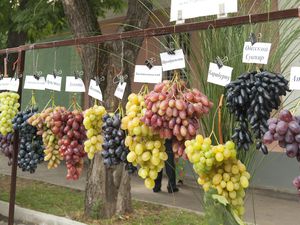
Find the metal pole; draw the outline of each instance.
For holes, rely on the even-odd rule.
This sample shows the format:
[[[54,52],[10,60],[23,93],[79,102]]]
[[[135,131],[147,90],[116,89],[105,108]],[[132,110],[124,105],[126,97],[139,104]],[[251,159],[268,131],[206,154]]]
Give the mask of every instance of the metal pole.
[[[17,162],[19,146],[19,132],[15,130],[14,134],[13,145],[13,162],[11,168],[11,180],[10,193],[9,210],[8,225],[13,225],[14,223],[14,217],[15,203],[16,191],[17,171]],[[19,102],[21,106],[22,93],[22,76],[24,69],[25,55],[25,51],[18,52],[17,70],[16,70],[18,77],[21,77],[20,80],[20,84],[18,92],[19,96],[20,96],[19,101]]]

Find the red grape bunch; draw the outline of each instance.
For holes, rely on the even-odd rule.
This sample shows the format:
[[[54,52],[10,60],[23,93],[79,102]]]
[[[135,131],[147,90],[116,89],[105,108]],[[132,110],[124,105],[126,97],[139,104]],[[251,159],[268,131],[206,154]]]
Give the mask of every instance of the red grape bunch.
[[[286,110],[282,110],[279,114],[279,118],[272,118],[268,120],[268,131],[264,134],[263,139],[263,144],[270,144],[274,142],[274,141],[278,141],[279,147],[284,148],[288,157],[293,158],[297,157],[297,158],[300,163],[300,117],[296,117],[292,115],[290,111]]]
[[[161,138],[171,139],[174,135],[177,139],[173,143],[173,149],[176,154],[176,158],[182,156],[186,158],[186,154],[184,152],[184,141],[192,139],[196,136],[197,130],[199,127],[198,119],[205,114],[208,114],[213,105],[203,93],[196,89],[188,89],[185,82],[181,80],[176,79],[172,81],[164,81],[154,86],[154,90],[145,96],[145,101],[147,110],[142,120],[146,125],[153,128],[154,132],[159,134]]]
[[[227,94],[227,106],[238,122],[238,126],[236,127],[232,138],[237,144],[238,149],[249,150],[250,146],[253,142],[252,138],[253,138],[249,128],[249,124],[256,140],[256,148],[261,150],[264,154],[268,154],[268,148],[260,141],[268,129],[268,125],[267,121],[270,117],[270,113],[275,109],[278,109],[281,103],[280,97],[286,95],[287,91],[289,91],[288,86],[288,82],[282,75],[271,73],[267,71],[263,71],[259,72],[255,71],[250,73],[247,72],[239,76],[237,79],[226,86]]]
[[[86,155],[83,144],[86,138],[86,132],[83,123],[83,114],[77,110],[72,111],[68,111],[63,108],[59,108],[58,110],[54,110],[53,117],[51,124],[51,129],[54,134],[59,137],[58,146],[59,144],[59,152],[66,162],[68,172],[67,175],[67,179],[77,180],[81,174],[83,167],[84,162],[83,159]]]

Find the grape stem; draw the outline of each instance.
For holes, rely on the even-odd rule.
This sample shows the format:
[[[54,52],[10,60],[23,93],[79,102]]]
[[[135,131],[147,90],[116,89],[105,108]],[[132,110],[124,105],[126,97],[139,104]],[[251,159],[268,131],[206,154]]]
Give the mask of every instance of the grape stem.
[[[222,94],[220,98],[219,104],[218,107],[218,128],[219,136],[220,144],[224,144],[223,138],[222,127],[222,108],[223,104],[224,94]]]

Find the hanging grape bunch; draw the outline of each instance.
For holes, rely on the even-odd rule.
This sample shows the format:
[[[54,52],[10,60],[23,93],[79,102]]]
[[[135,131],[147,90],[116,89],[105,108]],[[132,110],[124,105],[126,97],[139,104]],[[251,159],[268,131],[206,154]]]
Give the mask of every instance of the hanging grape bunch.
[[[199,175],[198,182],[203,188],[206,193],[212,188],[217,190],[218,194],[225,197],[237,215],[241,216],[245,213],[244,204],[245,190],[249,185],[250,174],[247,172],[246,167],[241,161],[236,158],[237,153],[236,150],[235,145],[232,141],[228,141],[225,145],[221,145],[213,146],[210,138],[204,138],[200,135],[197,135],[195,139],[185,142],[186,148],[185,150],[190,161],[193,165],[195,172]]]
[[[194,138],[199,127],[199,123],[198,119],[205,114],[208,114],[213,105],[203,93],[196,89],[188,89],[185,82],[181,80],[175,75],[175,78],[171,81],[166,80],[154,86],[154,90],[149,93],[145,98],[147,110],[142,120],[145,124],[153,129],[155,133],[159,133],[160,137],[169,139],[175,135],[176,139],[173,143],[173,149],[176,154],[176,158],[182,156],[186,158],[186,154],[184,152],[184,141]]]
[[[278,109],[281,103],[280,97],[286,95],[287,91],[289,91],[288,86],[288,82],[282,75],[271,73],[267,71],[263,71],[259,72],[255,71],[250,73],[247,72],[239,76],[237,79],[226,86],[227,96],[227,106],[232,114],[234,115],[238,123],[232,138],[237,144],[238,149],[249,150],[250,146],[253,142],[253,138],[250,131],[249,126],[250,125],[256,141],[256,148],[261,150],[264,154],[268,154],[268,148],[260,141],[268,129],[267,119],[268,120],[272,111]]]
[[[293,181],[293,184],[297,190],[299,195],[300,195],[300,176],[296,177]]]
[[[101,151],[102,149],[103,138],[102,133],[102,123],[103,125],[102,119],[103,115],[107,112],[103,106],[94,105],[94,106],[88,109],[84,112],[84,118],[83,123],[86,130],[87,139],[84,143],[84,149],[89,159],[93,159],[96,153]]]
[[[132,164],[127,161],[127,155],[129,152],[128,148],[125,145],[125,131],[121,129],[121,118],[119,113],[112,115],[106,114],[103,118],[103,122],[104,122],[102,127],[104,138],[104,143],[102,144],[103,150],[101,153],[103,158],[104,158],[104,164],[109,167],[113,165],[117,165],[121,163],[122,162],[126,164],[126,169],[129,173],[133,173],[137,169]]]
[[[138,175],[144,180],[145,186],[149,189],[153,189],[155,184],[154,180],[157,178],[159,172],[164,168],[165,162],[168,157],[165,151],[164,140],[159,137],[160,136],[154,134],[151,128],[150,128],[141,121],[141,119],[144,115],[146,110],[145,105],[144,97],[147,92],[147,88],[145,85],[141,90],[139,94],[135,94],[133,93],[128,97],[128,101],[126,105],[126,115],[122,119],[121,129],[126,130],[127,134],[125,141],[125,145],[129,148],[129,152],[127,156],[127,160],[135,166],[140,166],[138,171]]]
[[[28,119],[28,123],[33,126],[37,128],[37,135],[41,136],[45,150],[44,151],[44,161],[48,161],[48,169],[57,168],[63,158],[60,154],[59,151],[59,147],[58,142],[59,138],[52,132],[51,127],[51,123],[53,115],[54,109],[50,107],[44,110],[40,113],[34,115]],[[57,106],[55,110],[59,110]]]
[[[282,110],[279,114],[278,118],[272,118],[268,120],[268,131],[264,134],[263,139],[263,144],[270,144],[274,142],[274,141],[278,141],[280,147],[285,149],[286,155],[291,158],[297,158],[300,163],[300,150],[299,145],[300,147],[300,117],[296,117],[292,115],[290,111],[286,110]]]
[[[9,133],[13,132],[12,118],[13,119],[14,118],[18,111],[18,109],[20,106],[20,104],[18,102],[19,96],[17,93],[9,92],[2,92],[0,95],[0,133],[5,136],[6,135]]]
[[[291,112],[287,110],[282,110],[279,114],[278,118],[275,117],[268,120],[268,131],[264,135],[263,139],[263,143],[267,145],[272,143],[278,141],[279,146],[285,150],[287,156],[291,158],[296,158],[300,164],[300,117],[296,116],[293,116]],[[293,182],[294,186],[296,187],[300,195],[300,177],[297,177]]]
[[[1,133],[0,136],[0,152],[2,152],[8,159],[8,164],[9,166],[12,165],[13,159],[13,133],[8,133],[8,134],[4,136]]]
[[[16,115],[12,121],[14,129],[19,131],[19,137],[20,145],[18,155],[18,165],[22,170],[27,172],[34,173],[39,163],[43,162],[44,158],[44,154],[43,150],[44,150],[42,138],[41,136],[37,135],[37,128],[29,124],[27,120],[35,114],[36,114],[38,110],[37,107],[33,107],[20,112]]]
[[[59,138],[58,143],[60,153],[63,157],[66,162],[67,170],[67,179],[78,180],[82,172],[84,163],[83,159],[86,155],[84,148],[84,142],[86,138],[86,134],[85,129],[83,123],[83,113],[77,110],[71,111],[65,110],[63,107],[58,110],[54,110],[53,117],[51,123],[51,129],[54,134]]]

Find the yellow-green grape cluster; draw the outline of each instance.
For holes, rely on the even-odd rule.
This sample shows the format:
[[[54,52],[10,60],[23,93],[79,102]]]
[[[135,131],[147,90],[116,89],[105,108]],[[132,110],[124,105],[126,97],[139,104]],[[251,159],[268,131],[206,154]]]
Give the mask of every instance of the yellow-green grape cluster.
[[[13,128],[12,119],[14,118],[18,111],[18,109],[20,106],[20,104],[18,102],[19,96],[17,93],[9,92],[4,92],[0,93],[0,131],[3,136],[7,135],[8,133],[13,132]]]
[[[94,106],[85,111],[83,123],[86,130],[87,139],[84,143],[84,149],[86,153],[87,151],[88,157],[89,159],[93,159],[95,154],[100,151],[102,150],[102,146],[104,139],[102,135],[101,136],[102,131],[102,127],[103,123],[102,118],[106,113],[106,109],[102,106],[94,105]]]
[[[33,115],[33,116],[28,119],[28,123],[36,127],[38,131],[37,134],[42,136],[43,143],[45,148],[44,151],[45,156],[44,157],[44,161],[48,161],[48,169],[57,168],[63,158],[60,154],[59,151],[59,146],[58,144],[59,138],[52,132],[51,127],[51,123],[53,115],[54,109],[52,108],[48,108],[38,114]],[[59,110],[58,106],[55,110],[55,111]]]
[[[130,152],[127,156],[127,160],[135,166],[139,165],[138,175],[145,180],[145,186],[150,189],[153,189],[155,184],[154,180],[157,178],[158,174],[164,167],[164,162],[168,159],[167,155],[165,151],[164,140],[159,137],[158,135],[154,135],[152,130],[141,121],[141,119],[146,111],[144,99],[144,96],[139,94],[131,94],[128,98],[128,102],[126,106],[126,116],[122,120],[121,128],[127,131],[127,136],[125,140],[125,145],[129,148]]]
[[[228,201],[237,215],[242,216],[244,213],[244,204],[245,190],[249,185],[250,174],[247,172],[246,167],[241,161],[236,158],[236,152],[235,145],[232,141],[228,141],[225,145],[221,145],[213,146],[209,138],[204,139],[201,135],[197,135],[196,139],[194,139],[185,143],[186,147],[185,151],[193,165],[195,172],[199,175],[198,182],[203,188],[206,193],[211,188],[216,189],[219,195],[224,196]]]

